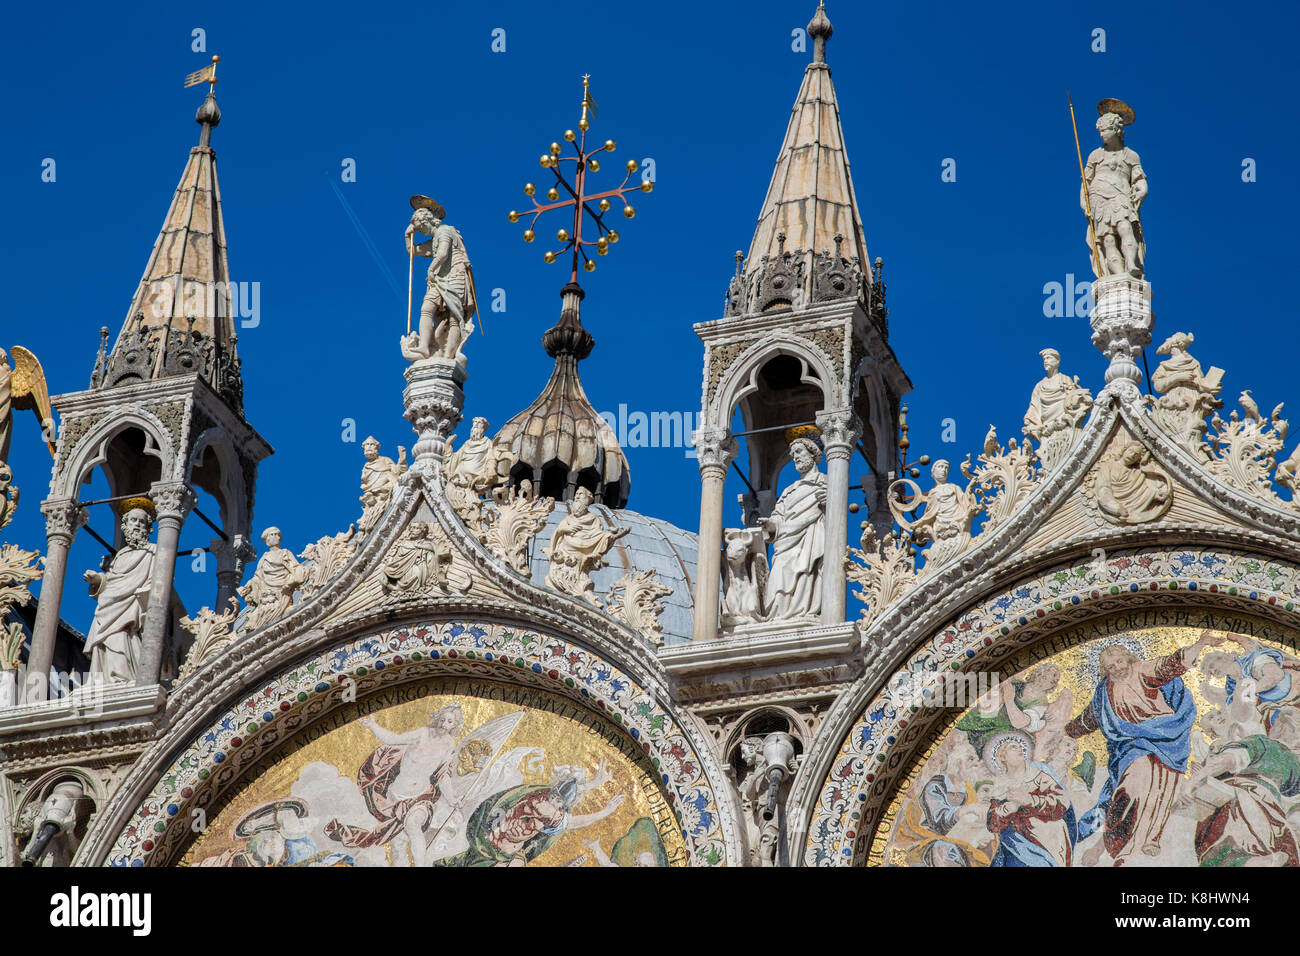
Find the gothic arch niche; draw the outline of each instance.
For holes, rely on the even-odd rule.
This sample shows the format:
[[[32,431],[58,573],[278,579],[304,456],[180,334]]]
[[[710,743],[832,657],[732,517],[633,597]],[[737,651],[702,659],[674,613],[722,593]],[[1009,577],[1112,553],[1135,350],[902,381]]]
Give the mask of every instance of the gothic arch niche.
[[[835,406],[834,393],[837,377],[822,357],[800,342],[780,340],[742,357],[729,373],[718,408],[719,421],[729,425],[739,413],[749,465],[748,473],[756,491],[759,513],[768,514],[774,503],[781,470],[790,460],[785,428],[794,424],[814,422],[818,412]]]
[[[246,487],[244,471],[238,453],[224,432],[218,429],[210,429],[199,436],[191,453],[188,466],[187,483],[211,495],[219,507],[219,525],[229,534],[249,535],[251,531],[251,498]]]
[[[1081,573],[1090,566],[1056,567],[988,596],[916,644],[887,677],[850,692],[827,719],[827,746],[809,755],[810,773],[796,799],[805,809],[802,848],[804,865],[1014,865],[1017,859],[1036,865],[1112,865],[1122,857],[1143,865],[1231,865],[1248,860],[1300,864],[1300,818],[1286,811],[1300,791],[1300,568],[1276,558],[1209,547],[1136,549],[1111,555],[1119,574]],[[1142,660],[1132,669],[1159,679],[1160,713],[1128,715],[1178,742],[1154,768],[1146,757],[1117,767],[1116,781],[1131,811],[1126,841],[1122,814],[1112,820],[1104,791],[1110,778],[1108,740],[1123,759],[1147,745],[1106,730],[1109,716],[1130,702],[1098,691],[1102,649],[1118,645]],[[1043,813],[990,811],[1012,803],[1018,774],[1033,782]],[[1185,652],[1186,673],[1160,658],[1196,645],[1207,630],[1225,643]],[[932,708],[921,694],[944,694],[936,675],[949,675],[951,709]],[[1251,842],[1248,819],[1275,819],[1274,831]],[[1102,718],[1094,731],[1085,722],[1064,733],[1062,723],[1093,711]],[[1239,693],[1230,704],[1225,678],[1237,673]],[[1009,694],[1014,709],[995,699]],[[1243,709],[1251,697],[1263,703]]]
[[[72,465],[65,472],[63,494],[74,498],[82,485],[89,483],[96,468],[102,469],[111,496],[147,494],[154,483],[171,477],[174,456],[170,438],[162,428],[142,416],[128,414],[116,420],[97,435],[92,435],[72,451],[75,456]]]
[[[367,788],[378,813],[371,810],[356,777],[368,759],[375,778],[396,766],[395,754],[381,755],[382,740],[358,719],[372,712],[385,732],[407,733],[454,702],[461,703],[453,759],[443,777],[446,794],[463,794],[471,782],[484,781],[458,809],[462,836],[485,801],[503,811],[572,814],[566,833],[519,848],[514,855],[538,865],[563,865],[574,845],[589,853],[583,865],[644,865],[651,857],[667,864],[724,865],[738,852],[729,805],[721,805],[687,731],[624,671],[565,639],[511,625],[469,621],[402,625],[326,646],[280,675],[253,681],[262,691],[225,711],[215,710],[137,767],[85,860],[116,865],[162,865],[212,855],[217,863],[301,862],[308,835],[323,855],[312,864],[347,864],[335,851],[360,863],[412,860],[410,847],[380,834],[376,846],[347,846],[325,834],[326,819],[310,820],[315,834],[300,834],[291,822],[328,814],[355,843],[366,842],[347,826],[383,831],[395,791],[406,788],[399,767],[385,786]],[[249,850],[246,835],[266,829],[278,830],[287,849],[272,835]],[[204,821],[198,849],[190,850],[195,819]],[[471,863],[493,855],[480,841]],[[610,775],[594,787],[603,760]],[[599,838],[600,853],[581,841]],[[561,798],[563,807],[535,805]]]

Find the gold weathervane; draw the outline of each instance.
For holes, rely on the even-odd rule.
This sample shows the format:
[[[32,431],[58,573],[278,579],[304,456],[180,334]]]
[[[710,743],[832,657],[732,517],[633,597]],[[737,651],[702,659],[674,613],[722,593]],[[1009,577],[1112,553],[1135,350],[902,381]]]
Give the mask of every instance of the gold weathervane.
[[[195,72],[188,74],[185,78],[182,88],[189,88],[205,81],[209,83],[210,92],[217,82],[216,73],[216,67],[221,57],[214,55],[210,64]]]
[[[563,253],[572,250],[572,268],[571,281],[576,282],[580,261],[585,272],[595,271],[595,262],[588,254],[588,247],[594,247],[598,255],[607,255],[610,245],[618,241],[620,234],[603,223],[603,215],[611,209],[611,197],[623,200],[623,216],[628,219],[635,217],[635,208],[627,201],[626,194],[637,190],[650,194],[654,184],[648,179],[628,186],[629,181],[640,165],[634,158],[627,161],[625,178],[619,187],[601,192],[588,193],[588,175],[599,171],[600,165],[597,154],[603,151],[612,152],[617,147],[612,138],[589,152],[585,146],[587,132],[597,113],[596,104],[591,94],[588,75],[584,75],[579,133],[571,129],[565,131],[563,140],[574,145],[576,155],[562,156],[563,148],[559,142],[551,143],[548,152],[540,157],[540,166],[552,171],[557,182],[545,192],[547,203],[540,203],[533,197],[533,210],[522,213],[513,209],[507,217],[512,224],[531,211],[532,218],[523,234],[524,242],[532,242],[536,236],[533,228],[542,214],[551,210],[572,207],[573,220],[571,229],[562,227],[556,233],[556,239],[563,245],[544,254],[546,263],[552,263]],[[589,217],[596,227],[596,239],[583,238],[584,217]],[[573,184],[564,177],[560,163],[575,162]],[[527,196],[534,197],[537,186],[528,182],[523,189]],[[560,199],[561,193],[568,193],[568,198]]]

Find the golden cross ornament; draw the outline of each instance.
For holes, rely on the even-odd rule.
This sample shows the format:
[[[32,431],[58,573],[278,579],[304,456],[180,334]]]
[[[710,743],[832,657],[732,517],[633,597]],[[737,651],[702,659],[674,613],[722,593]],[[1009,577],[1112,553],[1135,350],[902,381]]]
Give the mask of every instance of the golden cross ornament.
[[[635,209],[628,201],[626,194],[637,191],[650,193],[654,184],[648,179],[628,185],[639,166],[635,159],[627,160],[625,178],[619,187],[589,194],[588,176],[601,170],[597,154],[616,150],[616,143],[610,139],[590,151],[586,149],[586,136],[596,113],[596,104],[590,93],[589,75],[584,75],[581,114],[577,132],[571,129],[565,131],[563,139],[574,146],[575,155],[562,155],[564,148],[559,142],[550,143],[548,152],[540,157],[540,165],[554,174],[556,182],[545,191],[546,203],[540,203],[535,197],[537,185],[527,182],[523,192],[532,199],[534,209],[523,212],[512,210],[508,217],[513,224],[530,213],[532,218],[523,234],[524,242],[534,242],[536,221],[547,211],[571,207],[573,225],[556,230],[556,240],[562,245],[544,253],[545,262],[551,263],[567,251],[572,251],[572,281],[576,282],[580,262],[585,272],[595,271],[595,262],[587,252],[591,246],[602,257],[619,238],[618,232],[604,224],[603,217],[612,207],[611,199],[622,200],[622,215],[629,220],[635,216]],[[588,216],[595,229],[595,238],[584,238],[583,228]],[[561,163],[574,162],[572,184],[566,177]]]

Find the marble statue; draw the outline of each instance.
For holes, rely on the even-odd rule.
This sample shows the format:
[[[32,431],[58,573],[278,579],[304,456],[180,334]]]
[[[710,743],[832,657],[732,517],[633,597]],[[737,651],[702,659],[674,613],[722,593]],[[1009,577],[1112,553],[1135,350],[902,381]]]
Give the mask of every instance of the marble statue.
[[[308,580],[309,570],[301,564],[290,550],[281,546],[282,537],[279,528],[269,527],[263,532],[262,539],[268,549],[259,560],[253,576],[248,583],[238,589],[239,596],[250,608],[241,630],[246,633],[251,632],[283,616],[293,605],[293,595]]]
[[[821,611],[821,575],[823,554],[825,549],[825,510],[827,493],[825,475],[816,469],[823,453],[812,439],[801,436],[790,443],[790,454],[800,475],[779,497],[771,515],[758,521],[765,537],[774,547],[764,597],[766,620],[781,621],[815,618]]]
[[[600,606],[591,574],[605,565],[604,557],[618,540],[630,532],[630,528],[607,529],[598,515],[589,510],[594,498],[592,492],[584,487],[578,487],[571,502],[570,514],[557,525],[548,548],[542,550],[551,563],[544,583],[561,593],[573,596],[595,606]]]
[[[113,556],[108,569],[103,572],[88,570],[83,574],[97,603],[91,628],[83,649],[91,659],[90,682],[129,683],[134,680],[141,647],[142,633],[152,582],[155,547],[148,539],[153,526],[149,513],[142,508],[131,508],[122,519],[123,545]]]
[[[386,593],[425,594],[438,589],[446,590],[446,570],[451,561],[450,545],[429,536],[429,526],[425,521],[415,520],[410,525],[404,538],[394,545],[384,563],[382,587]]]
[[[1090,486],[1096,507],[1111,523],[1122,525],[1134,525],[1156,520],[1168,511],[1172,502],[1172,485],[1168,476],[1155,464],[1149,451],[1137,442],[1115,443],[1102,458]]]
[[[416,207],[405,233],[406,247],[409,255],[431,258],[426,280],[427,290],[421,307],[419,331],[402,338],[401,353],[412,362],[433,357],[464,362],[462,351],[465,342],[473,331],[473,316],[477,308],[472,270],[462,237],[456,229],[442,221],[445,214],[441,206],[426,197],[412,197],[412,205]],[[417,231],[431,238],[417,245],[413,238]]]
[[[20,856],[25,863],[50,867],[68,867],[79,843],[75,833],[78,805],[85,798],[84,785],[77,780],[65,779],[55,784],[39,808],[30,818],[31,837]],[[24,819],[22,829],[26,831],[28,821]]]
[[[1275,480],[1278,485],[1291,491],[1293,496],[1292,502],[1296,501],[1296,494],[1300,492],[1300,445],[1298,445],[1287,459],[1277,465],[1275,476]]]
[[[458,449],[446,457],[444,471],[449,482],[460,484],[478,496],[486,494],[501,481],[496,467],[502,454],[495,447],[492,439],[486,435],[489,423],[485,417],[474,417],[472,424],[470,438]]]
[[[19,346],[14,346],[8,353],[0,347],[0,465],[7,462],[11,444],[13,409],[32,409],[40,423],[52,456],[55,452],[53,417],[47,385],[42,367],[34,354]],[[11,353],[15,364],[8,364]]]
[[[971,524],[982,507],[973,492],[948,481],[950,466],[946,460],[940,459],[932,463],[931,474],[935,486],[923,495],[910,479],[900,479],[891,486],[890,506],[903,530],[911,533],[918,544],[931,543],[925,554],[926,562],[922,573],[941,566],[964,552],[972,543]],[[905,505],[897,500],[891,490],[899,485],[911,486],[916,495]],[[913,510],[924,505],[924,513],[914,521],[905,518],[904,509]]]
[[[1140,219],[1140,207],[1148,192],[1148,184],[1137,153],[1124,145],[1124,127],[1136,119],[1131,108],[1117,100],[1103,100],[1098,107],[1100,114],[1096,127],[1104,144],[1089,155],[1084,172],[1086,191],[1081,186],[1080,205],[1086,214],[1091,204],[1091,216],[1087,240],[1096,276],[1128,275],[1141,279],[1144,274],[1145,247]]]
[[[1059,371],[1060,355],[1055,349],[1045,348],[1041,352],[1045,377],[1036,384],[1031,395],[1030,405],[1024,417],[1023,433],[1039,444],[1038,455],[1044,469],[1051,470],[1062,462],[1081,432],[1082,424],[1092,404],[1091,391],[1078,385],[1078,376],[1072,378]]]
[[[1152,373],[1152,387],[1162,393],[1154,402],[1152,414],[1157,424],[1178,443],[1192,454],[1204,458],[1209,458],[1203,439],[1206,428],[1206,416],[1223,405],[1217,397],[1222,387],[1223,370],[1212,366],[1208,374],[1204,374],[1200,364],[1186,351],[1194,340],[1193,334],[1180,332],[1172,335],[1158,347],[1157,354],[1169,355]]]
[[[661,599],[673,593],[672,588],[658,581],[656,569],[650,568],[640,572],[630,572],[612,586],[607,609],[610,614],[626,624],[656,647],[663,644],[663,626],[659,619],[666,609]]]
[[[767,556],[761,529],[725,529],[723,533],[725,558],[721,612],[721,623],[724,628],[761,622],[764,617],[763,599],[768,576]]]
[[[379,455],[380,443],[372,437],[367,437],[361,446],[367,463],[362,468],[360,501],[363,507],[363,513],[357,524],[357,530],[366,535],[377,523],[387,506],[399,478],[407,469],[405,447],[399,446],[398,461]]]

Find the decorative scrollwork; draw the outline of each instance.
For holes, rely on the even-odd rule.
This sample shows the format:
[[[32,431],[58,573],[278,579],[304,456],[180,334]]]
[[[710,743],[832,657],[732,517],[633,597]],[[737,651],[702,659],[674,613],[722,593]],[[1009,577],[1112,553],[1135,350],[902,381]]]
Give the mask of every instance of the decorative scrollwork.
[[[862,522],[861,548],[849,548],[846,557],[846,575],[849,581],[861,587],[856,595],[864,605],[858,628],[865,629],[886,608],[902,596],[916,579],[914,547],[907,536],[896,534],[880,542],[871,522]]]

